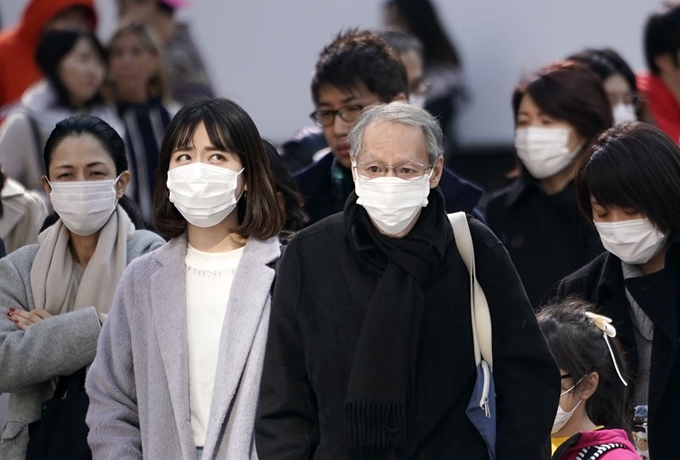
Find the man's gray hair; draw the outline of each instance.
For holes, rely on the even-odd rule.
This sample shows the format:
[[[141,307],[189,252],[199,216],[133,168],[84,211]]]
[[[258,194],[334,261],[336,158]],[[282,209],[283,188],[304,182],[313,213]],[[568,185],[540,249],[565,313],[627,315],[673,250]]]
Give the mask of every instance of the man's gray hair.
[[[348,139],[350,146],[350,155],[355,162],[360,152],[365,129],[375,121],[385,121],[420,127],[425,137],[425,145],[431,165],[443,154],[443,134],[438,120],[423,109],[404,102],[391,102],[393,103],[372,106],[364,109],[349,132]]]

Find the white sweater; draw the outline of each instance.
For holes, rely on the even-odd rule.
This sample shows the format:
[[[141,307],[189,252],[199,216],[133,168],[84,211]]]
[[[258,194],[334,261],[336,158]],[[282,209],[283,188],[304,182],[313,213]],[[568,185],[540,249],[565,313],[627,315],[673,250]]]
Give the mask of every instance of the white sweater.
[[[186,268],[186,293],[189,375],[189,389],[192,433],[196,446],[203,447],[205,442],[214,388],[219,346],[228,301],[235,273],[243,252],[243,248],[228,252],[214,253],[201,252],[188,245],[185,262]]]

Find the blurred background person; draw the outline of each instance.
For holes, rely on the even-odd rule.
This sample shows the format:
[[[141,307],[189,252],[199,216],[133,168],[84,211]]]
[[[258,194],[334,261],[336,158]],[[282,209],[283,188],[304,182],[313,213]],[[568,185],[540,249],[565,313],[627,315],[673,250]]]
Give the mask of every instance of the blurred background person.
[[[409,102],[422,108],[429,86],[423,77],[423,65],[422,46],[416,38],[405,31],[393,29],[395,30],[383,30],[375,33],[398,55],[406,70]],[[283,143],[281,147],[281,154],[290,171],[294,173],[302,169],[317,160],[329,151],[321,127],[315,126],[303,128],[291,139]]]
[[[611,49],[595,49],[589,48],[567,57],[567,60],[575,61],[587,66],[600,77],[605,91],[612,107],[612,112],[615,124],[626,122],[649,119],[645,112],[643,99],[639,96],[634,72],[617,52]]]
[[[36,52],[36,61],[45,77],[42,81],[28,89],[22,97],[21,104],[11,111],[0,129],[0,161],[6,175],[20,182],[27,190],[42,190],[41,177],[45,174],[41,153],[46,140],[58,122],[75,114],[87,114],[99,117],[113,127],[121,135],[124,129],[115,111],[102,101],[101,90],[105,74],[105,50],[95,36],[88,31],[68,30],[54,30],[44,35]]]
[[[680,3],[668,1],[663,3],[655,12],[648,17],[644,31],[644,47],[645,57],[649,73],[639,73],[637,81],[637,85],[647,104],[652,117],[656,125],[668,134],[676,143],[680,142]]]
[[[422,45],[423,79],[428,83],[428,92],[423,106],[426,110],[439,119],[445,136],[447,154],[456,143],[456,119],[462,104],[468,97],[463,77],[461,58],[456,46],[448,35],[431,0],[388,0],[384,5],[384,22],[387,27],[402,29],[417,38]]]
[[[677,456],[677,428],[680,424],[680,366],[678,322],[680,318],[680,170],[680,150],[676,142],[659,129],[646,123],[635,122],[617,126],[600,136],[582,163],[577,177],[577,192],[580,209],[598,232],[606,251],[586,266],[565,278],[557,289],[557,298],[581,297],[598,306],[601,313],[612,319],[625,354],[632,377],[629,387],[629,412],[635,436],[648,439],[649,459],[669,459]]]
[[[131,21],[137,21],[146,24],[157,38],[163,50],[163,65],[168,84],[170,94],[173,100],[183,105],[197,99],[214,97],[214,92],[211,81],[199,48],[195,43],[190,33],[188,24],[176,21],[175,16],[175,11],[188,5],[188,0],[118,0],[118,11],[121,24],[125,24]]]
[[[542,303],[551,288],[561,279],[584,265],[604,251],[596,233],[580,215],[576,199],[574,183],[578,162],[587,146],[604,130],[613,125],[611,106],[598,76],[585,66],[574,62],[558,62],[545,67],[518,85],[512,96],[512,107],[516,125],[515,143],[517,155],[525,171],[512,184],[489,201],[486,211],[489,226],[506,246],[532,303],[536,307]]]
[[[108,88],[112,101],[116,106],[125,127],[127,152],[130,163],[133,180],[131,189],[128,193],[138,206],[146,225],[151,229],[151,218],[153,209],[152,195],[155,184],[155,171],[158,165],[160,147],[165,131],[171,120],[171,105],[163,74],[161,51],[157,43],[147,27],[137,21],[118,28],[113,35],[109,44],[109,61]]]
[[[22,16],[17,25],[0,33],[0,108],[4,111],[12,104],[18,101],[26,89],[38,81],[41,77],[41,69],[36,64],[34,57],[37,48],[43,34],[50,30],[59,29],[78,29],[94,31],[97,23],[97,18],[93,0],[30,0],[26,5]]]
[[[46,208],[40,195],[35,192],[28,191],[19,183],[5,176],[0,167],[0,238],[4,241],[6,253],[10,253],[25,245],[37,243],[38,230],[47,214]]]
[[[305,201],[305,212],[309,217],[309,225],[343,210],[346,202],[354,188],[347,136],[354,122],[364,108],[394,101],[407,101],[408,91],[408,80],[405,66],[394,51],[376,34],[369,31],[350,30],[340,34],[322,50],[319,56],[311,86],[311,93],[317,109],[309,116],[321,128],[330,151],[306,168],[294,175]],[[449,169],[444,168],[439,186],[444,196],[447,212],[463,211],[473,213],[482,193],[478,188],[454,175]]]
[[[289,238],[298,231],[304,228],[305,223],[308,219],[304,212],[304,202],[297,185],[282,158],[272,143],[263,140],[264,149],[268,159],[273,178],[278,201],[285,214],[285,222],[281,233],[280,238],[284,240]]]

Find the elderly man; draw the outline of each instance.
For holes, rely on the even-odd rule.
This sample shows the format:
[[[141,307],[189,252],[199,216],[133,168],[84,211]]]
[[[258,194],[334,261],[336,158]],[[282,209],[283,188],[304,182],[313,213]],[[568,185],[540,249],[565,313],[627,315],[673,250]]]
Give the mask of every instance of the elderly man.
[[[455,243],[438,184],[442,175],[442,132],[436,120],[423,109],[400,102],[366,108],[355,122],[349,135],[352,173],[357,187],[343,211],[303,230],[291,240],[280,263],[273,303],[256,430],[257,451],[260,459],[487,459],[484,441],[465,415],[476,377],[470,317],[469,276]],[[497,399],[497,459],[549,459],[548,444],[559,395],[559,374],[541,334],[517,274],[503,246],[487,228],[471,217],[469,222],[474,243],[478,277],[488,300],[493,326],[494,370]]]

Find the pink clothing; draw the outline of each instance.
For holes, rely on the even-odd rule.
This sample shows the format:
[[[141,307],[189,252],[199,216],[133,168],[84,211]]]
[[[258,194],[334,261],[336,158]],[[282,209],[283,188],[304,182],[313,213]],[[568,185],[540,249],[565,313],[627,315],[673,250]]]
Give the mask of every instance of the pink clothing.
[[[575,460],[582,449],[593,446],[603,446],[609,444],[617,444],[624,447],[615,448],[608,451],[601,455],[600,459],[605,460],[641,460],[635,448],[629,439],[625,431],[620,429],[600,429],[602,430],[588,431],[578,433],[567,440],[557,449],[553,456],[553,460]],[[586,456],[583,460],[587,460],[591,456]]]

